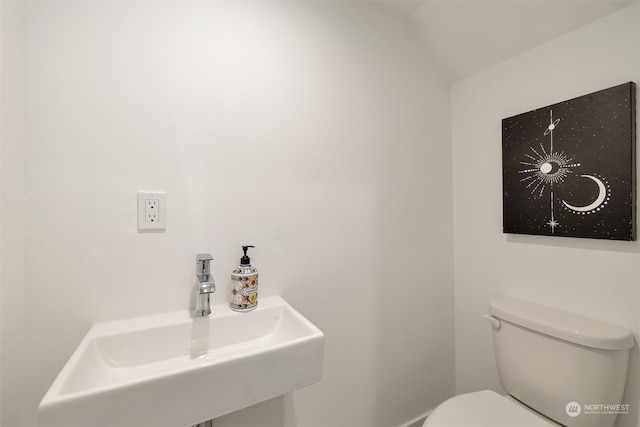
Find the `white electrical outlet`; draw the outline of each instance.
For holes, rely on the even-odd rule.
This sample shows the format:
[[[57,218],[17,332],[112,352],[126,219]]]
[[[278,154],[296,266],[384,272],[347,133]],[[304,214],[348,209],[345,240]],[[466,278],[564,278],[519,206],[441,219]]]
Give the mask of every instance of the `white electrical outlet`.
[[[158,208],[159,203],[159,199],[153,198],[149,199],[145,199],[145,222],[149,223],[150,222],[158,222],[159,220]]]
[[[166,230],[166,196],[165,192],[157,191],[152,192],[148,191],[139,191],[137,196],[138,206],[138,231],[145,231],[149,230],[154,231],[162,231]]]

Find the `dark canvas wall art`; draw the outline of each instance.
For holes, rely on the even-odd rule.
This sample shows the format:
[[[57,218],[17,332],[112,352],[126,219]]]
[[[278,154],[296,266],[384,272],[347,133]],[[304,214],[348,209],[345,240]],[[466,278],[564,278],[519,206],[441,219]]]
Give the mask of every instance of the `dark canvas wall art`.
[[[510,233],[622,240],[635,240],[635,84],[631,82],[504,119],[502,124],[503,186],[503,232]]]

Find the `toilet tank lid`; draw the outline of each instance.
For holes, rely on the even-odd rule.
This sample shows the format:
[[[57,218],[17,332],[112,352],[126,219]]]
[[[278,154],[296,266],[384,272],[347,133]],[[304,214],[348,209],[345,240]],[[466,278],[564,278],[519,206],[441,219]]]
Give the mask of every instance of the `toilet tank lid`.
[[[498,318],[529,329],[570,342],[598,349],[613,350],[630,349],[634,344],[633,335],[628,329],[590,318],[537,304],[509,298],[500,298],[490,301],[490,313]]]

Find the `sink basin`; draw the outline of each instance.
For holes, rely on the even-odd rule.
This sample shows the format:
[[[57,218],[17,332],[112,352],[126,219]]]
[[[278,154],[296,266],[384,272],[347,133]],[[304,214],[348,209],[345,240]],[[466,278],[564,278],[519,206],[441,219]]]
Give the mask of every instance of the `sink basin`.
[[[40,403],[40,425],[45,426],[188,426],[232,412],[319,381],[322,377],[324,341],[324,334],[279,296],[261,298],[258,308],[248,313],[233,312],[225,305],[213,306],[213,315],[203,318],[195,318],[187,310],[94,325],[78,346]]]

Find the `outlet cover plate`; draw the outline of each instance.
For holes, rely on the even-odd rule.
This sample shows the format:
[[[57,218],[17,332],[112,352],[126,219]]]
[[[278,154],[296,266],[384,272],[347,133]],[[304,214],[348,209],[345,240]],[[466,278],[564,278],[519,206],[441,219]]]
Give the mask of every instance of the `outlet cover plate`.
[[[163,191],[140,191],[137,193],[138,213],[138,231],[162,231],[166,230],[166,193]]]

